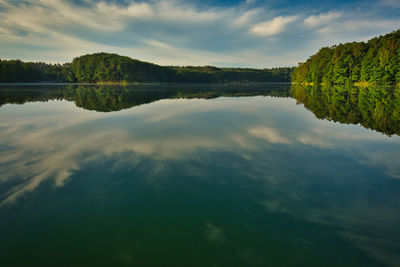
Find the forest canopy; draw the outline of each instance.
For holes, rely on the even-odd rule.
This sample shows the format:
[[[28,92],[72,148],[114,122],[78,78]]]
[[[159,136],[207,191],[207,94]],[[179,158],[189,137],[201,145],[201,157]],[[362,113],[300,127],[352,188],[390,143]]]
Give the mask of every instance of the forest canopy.
[[[391,84],[400,84],[400,29],[389,34],[371,39],[367,42],[356,42],[341,44],[337,46],[327,47],[321,48],[318,53],[312,56],[304,63],[300,63],[298,67],[294,70],[292,77],[292,81],[298,83],[310,83],[343,84],[358,83]]]
[[[162,66],[146,62],[115,54],[105,53],[95,53],[81,56],[73,59],[72,63],[58,64],[53,64],[25,62],[18,60],[0,60],[0,82],[6,83],[21,82],[88,82],[92,83],[123,82],[182,82],[186,83],[193,82],[215,83],[236,82],[289,82],[291,78],[291,74],[294,68],[286,67],[282,68],[262,69],[240,68],[220,68],[212,66],[188,66],[184,67],[174,66]]]
[[[289,67],[256,69],[248,68],[221,68],[213,66],[162,66],[115,54],[103,53],[88,54],[74,58],[72,63],[58,64],[49,64],[41,62],[23,62],[19,60],[0,60],[0,83],[31,82],[79,82],[102,83],[141,82],[205,83],[250,82],[281,82],[339,84],[363,83],[386,84],[400,84],[400,29],[389,34],[373,38],[367,42],[356,42],[341,44],[330,47],[323,47],[318,52],[296,68]]]

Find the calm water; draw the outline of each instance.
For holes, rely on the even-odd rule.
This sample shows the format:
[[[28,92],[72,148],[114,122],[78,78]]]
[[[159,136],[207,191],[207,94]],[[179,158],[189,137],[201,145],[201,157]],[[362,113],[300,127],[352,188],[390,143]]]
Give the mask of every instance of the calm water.
[[[280,84],[243,85],[142,85],[122,87],[114,86],[0,86],[0,266],[14,265],[197,266],[330,266],[400,266],[400,89],[378,88],[292,87]]]

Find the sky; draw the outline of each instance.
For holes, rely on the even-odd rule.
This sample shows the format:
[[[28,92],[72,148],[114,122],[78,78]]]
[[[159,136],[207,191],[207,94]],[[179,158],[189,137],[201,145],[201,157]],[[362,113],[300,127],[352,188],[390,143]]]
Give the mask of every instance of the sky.
[[[295,66],[317,52],[321,47],[354,41],[362,41],[400,29],[400,0],[341,0],[337,1],[263,0],[187,0],[155,0],[145,1],[123,0],[0,0],[0,59],[20,59],[26,61],[42,61],[52,63],[70,62],[73,58],[87,53],[106,52],[115,53],[162,65],[213,65],[223,67],[250,67],[263,68],[287,66]]]

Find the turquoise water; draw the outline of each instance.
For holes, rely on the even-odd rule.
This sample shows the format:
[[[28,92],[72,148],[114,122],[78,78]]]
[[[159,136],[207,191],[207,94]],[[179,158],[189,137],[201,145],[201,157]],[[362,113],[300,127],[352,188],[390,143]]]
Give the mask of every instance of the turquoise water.
[[[140,85],[123,87],[103,86],[32,86],[0,87],[0,237],[0,266],[13,265],[174,266],[375,266],[400,264],[400,140],[398,129],[399,94],[396,90],[370,88],[358,89],[295,87],[283,84],[260,84],[252,85]],[[366,96],[369,104],[364,106]]]

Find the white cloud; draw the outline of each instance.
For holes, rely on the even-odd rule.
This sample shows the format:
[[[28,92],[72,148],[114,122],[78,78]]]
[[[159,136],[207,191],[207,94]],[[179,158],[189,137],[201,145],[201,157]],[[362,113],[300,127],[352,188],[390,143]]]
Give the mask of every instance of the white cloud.
[[[262,12],[261,11],[260,9],[254,9],[247,11],[238,17],[234,22],[235,25],[245,25],[247,24],[256,18],[258,18]]]
[[[173,50],[174,48],[170,45],[166,43],[158,41],[159,40],[145,40],[144,42],[149,45],[154,47],[157,48],[165,50]]]
[[[342,17],[343,13],[341,12],[331,11],[333,12],[324,13],[317,15],[312,15],[304,19],[304,22],[306,26],[313,27],[317,27],[323,25],[329,24],[330,23],[334,20],[336,20]]]
[[[268,36],[275,35],[281,33],[285,30],[286,25],[294,21],[297,17],[298,16],[279,16],[277,17],[276,17],[271,20],[259,23],[255,25],[251,28],[251,32],[254,34],[262,36]]]
[[[115,19],[120,19],[121,17],[128,18],[140,18],[144,19],[146,18],[150,19],[155,16],[154,8],[150,4],[146,3],[133,3],[126,7],[122,7],[115,5],[109,4],[105,2],[101,2],[96,5],[97,12],[107,17]]]

